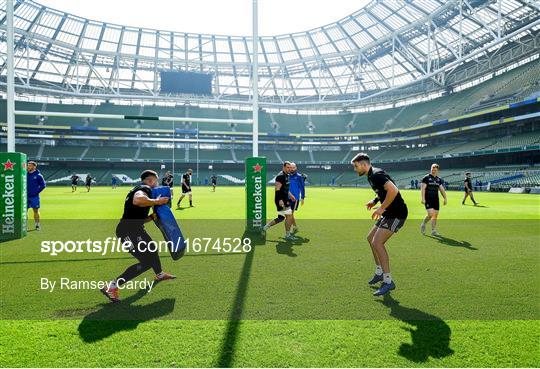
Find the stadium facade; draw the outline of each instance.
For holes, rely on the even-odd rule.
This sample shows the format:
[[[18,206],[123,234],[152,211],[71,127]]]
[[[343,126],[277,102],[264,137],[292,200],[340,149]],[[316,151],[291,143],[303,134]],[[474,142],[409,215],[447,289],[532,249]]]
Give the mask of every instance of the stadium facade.
[[[400,2],[376,1],[336,22],[307,31],[259,38],[258,66],[260,105],[260,151],[276,169],[282,160],[295,160],[310,174],[311,184],[357,185],[347,165],[354,152],[367,151],[375,161],[398,172],[397,179],[405,185],[435,160],[448,170],[447,181],[458,186],[464,169],[473,171],[480,178],[502,188],[515,185],[532,186],[540,184],[540,118],[540,7],[536,1],[413,0]],[[249,125],[195,122],[200,118],[239,120],[251,117],[252,38],[248,37],[185,33],[129,27],[87,19],[46,7],[32,0],[15,1],[15,68],[17,111],[34,111],[34,115],[16,116],[17,148],[43,164],[48,179],[60,181],[72,172],[94,174],[100,182],[108,182],[113,173],[132,178],[143,166],[178,170],[197,165],[197,180],[202,183],[211,171],[219,173],[227,183],[242,183],[242,163],[251,153],[251,133]],[[176,93],[163,88],[163,73],[178,72],[210,76],[210,93]],[[0,87],[6,91],[6,41],[5,10],[0,10],[0,45],[2,56]],[[194,122],[168,122],[149,119],[158,116],[194,118]],[[84,118],[49,116],[42,112],[72,112],[89,115]],[[132,116],[124,120],[91,118],[92,114]],[[5,127],[6,104],[0,100],[0,124]],[[0,151],[5,150],[5,134],[2,130]]]

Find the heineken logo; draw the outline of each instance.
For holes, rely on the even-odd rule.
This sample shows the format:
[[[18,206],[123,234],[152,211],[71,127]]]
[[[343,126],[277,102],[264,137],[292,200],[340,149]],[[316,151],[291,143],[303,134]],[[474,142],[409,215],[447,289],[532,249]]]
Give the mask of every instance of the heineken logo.
[[[12,163],[9,158],[4,164],[3,162],[4,170],[5,171],[9,170],[14,171],[14,164],[16,163]]]
[[[264,158],[248,158],[246,162],[246,178],[247,200],[247,213],[248,227],[252,230],[261,228],[266,220],[266,169],[265,171],[266,162]]]
[[[23,237],[26,235],[26,205],[26,182],[27,178],[26,173],[26,155],[23,153],[12,153],[0,152],[0,242],[6,241]]]
[[[4,210],[2,214],[2,234],[14,234],[15,230],[15,178],[14,174],[6,175],[5,173],[4,178],[4,186],[2,196],[3,208]]]
[[[262,221],[262,217],[263,213],[262,211],[263,203],[263,198],[262,191],[263,187],[262,182],[262,177],[258,176],[254,178],[254,190],[252,195],[254,200],[253,217],[253,227],[263,227]]]

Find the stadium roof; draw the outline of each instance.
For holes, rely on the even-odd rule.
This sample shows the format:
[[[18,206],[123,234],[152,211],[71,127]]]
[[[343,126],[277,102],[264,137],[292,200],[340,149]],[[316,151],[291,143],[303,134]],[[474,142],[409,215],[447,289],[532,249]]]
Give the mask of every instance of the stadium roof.
[[[511,53],[513,59],[524,58],[539,51],[540,7],[536,1],[518,0],[493,1],[479,0],[410,0],[406,1],[373,1],[358,11],[333,23],[303,32],[259,37],[259,87],[262,106],[299,106],[306,104],[350,105],[398,90],[413,93],[445,89],[452,79],[452,74],[472,63],[479,63],[518,42],[523,46],[520,53]],[[70,96],[89,96],[101,98],[141,98],[178,100],[178,96],[167,96],[159,92],[159,71],[164,70],[187,70],[214,74],[214,95],[210,98],[181,96],[186,100],[225,102],[248,102],[250,97],[251,53],[251,37],[185,33],[123,26],[86,19],[43,6],[33,0],[18,0],[15,4],[16,72],[19,91]],[[0,41],[1,75],[5,77],[5,1],[0,0]]]

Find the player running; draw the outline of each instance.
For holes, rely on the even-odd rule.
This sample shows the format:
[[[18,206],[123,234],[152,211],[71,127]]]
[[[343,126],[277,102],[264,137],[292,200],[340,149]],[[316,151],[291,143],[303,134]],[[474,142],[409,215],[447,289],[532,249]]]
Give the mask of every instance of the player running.
[[[149,170],[145,170],[141,175],[141,183],[130,190],[125,200],[124,207],[124,211],[121,219],[117,226],[116,231],[117,237],[121,239],[122,243],[127,242],[131,243],[129,253],[138,260],[138,263],[134,264],[129,267],[120,275],[109,283],[107,287],[100,290],[111,302],[119,302],[119,287],[129,281],[135,278],[151,268],[152,268],[155,274],[154,281],[160,281],[177,278],[175,276],[162,271],[158,250],[148,247],[151,238],[144,228],[144,224],[151,221],[155,218],[155,214],[149,215],[149,209],[155,205],[162,205],[167,203],[170,198],[164,197],[160,197],[156,199],[151,199],[152,189],[158,185],[158,176],[156,172]]]
[[[77,185],[78,181],[80,178],[77,174],[73,173],[70,179],[71,179],[71,182],[72,192],[75,192],[77,189]]]
[[[46,188],[46,183],[43,176],[37,168],[37,163],[33,161],[29,161],[27,165],[27,208],[33,210],[33,213],[36,231],[41,231],[40,218],[40,199],[39,195]]]
[[[193,207],[192,199],[191,184],[191,177],[193,172],[192,169],[188,169],[188,171],[182,175],[182,194],[177,203],[177,209],[180,209],[180,204],[183,199],[186,195],[188,195],[190,206],[191,207]]]
[[[212,188],[212,192],[215,192],[217,184],[217,176],[214,174],[212,174],[211,179],[211,183],[213,190]]]
[[[421,201],[425,206],[427,213],[421,224],[421,233],[425,234],[427,221],[431,220],[431,235],[434,236],[441,236],[436,230],[437,220],[440,206],[439,201],[439,190],[443,197],[443,205],[447,205],[447,198],[444,186],[444,181],[438,176],[439,170],[439,164],[432,164],[430,173],[423,177],[421,181]]]
[[[296,164],[291,162],[291,173],[289,174],[289,178],[290,186],[289,191],[293,196],[294,200],[291,198],[290,202],[292,214],[292,218],[291,233],[296,234],[299,230],[296,223],[295,215],[294,213],[299,209],[299,205],[304,205],[305,193],[305,177],[298,173]]]
[[[290,200],[296,201],[296,198],[289,193],[289,174],[292,168],[290,162],[286,161],[283,164],[283,170],[279,172],[275,179],[275,204],[277,209],[278,217],[267,223],[263,228],[263,232],[265,232],[271,227],[285,220],[285,230],[286,232],[285,239],[289,241],[293,241],[297,239],[290,231],[292,223],[292,211],[290,205]]]
[[[351,161],[357,174],[360,176],[366,175],[369,183],[376,194],[375,198],[366,204],[366,208],[370,211],[380,200],[381,204],[372,214],[372,219],[376,219],[377,221],[368,234],[367,239],[371,247],[376,266],[375,274],[368,284],[373,285],[379,282],[383,282],[373,295],[378,296],[384,295],[390,291],[395,289],[395,284],[391,276],[389,258],[385,245],[389,238],[403,226],[408,215],[408,209],[398,189],[389,175],[381,169],[372,167],[369,156],[363,153],[358,153]]]
[[[478,204],[475,200],[473,194],[473,188],[471,178],[472,177],[470,172],[466,172],[466,177],[464,181],[464,188],[465,194],[461,205],[465,205],[465,201],[469,196],[476,207]]]
[[[85,187],[86,185],[87,192],[89,192],[91,187],[93,178],[90,173],[88,173],[85,179]]]

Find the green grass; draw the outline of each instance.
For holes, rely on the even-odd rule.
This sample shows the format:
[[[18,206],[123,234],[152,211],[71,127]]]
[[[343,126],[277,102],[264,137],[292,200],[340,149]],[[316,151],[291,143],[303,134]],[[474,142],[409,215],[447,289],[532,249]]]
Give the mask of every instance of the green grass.
[[[112,235],[127,189],[94,188],[89,194],[83,190],[72,194],[69,188],[49,187],[42,197],[43,232],[30,232],[26,239],[0,244],[2,308],[0,347],[0,365],[6,367],[139,366],[197,366],[405,367],[414,366],[441,367],[471,366],[536,367],[540,365],[539,299],[540,291],[539,196],[477,192],[476,197],[483,207],[461,206],[462,192],[449,192],[449,205],[441,209],[439,231],[446,237],[441,240],[419,235],[418,225],[425,212],[416,191],[403,191],[411,215],[405,226],[388,244],[397,288],[388,299],[374,299],[366,282],[374,270],[365,237],[372,224],[363,204],[374,196],[366,189],[309,188],[305,207],[297,214],[303,242],[292,244],[283,241],[281,225],[268,231],[266,244],[256,246],[251,254],[205,255],[189,254],[175,263],[165,253],[162,258],[164,268],[180,278],[155,286],[152,292],[122,291],[122,305],[104,304],[103,297],[94,290],[45,292],[39,289],[39,278],[111,279],[134,261],[127,255],[104,256],[83,254],[51,256],[39,253],[40,240],[101,238]],[[194,208],[174,211],[187,237],[241,235],[244,213],[244,193],[241,187],[220,187],[215,194],[204,187],[194,188]],[[269,188],[268,218],[274,216]],[[156,238],[160,238],[153,225],[146,226]]]

